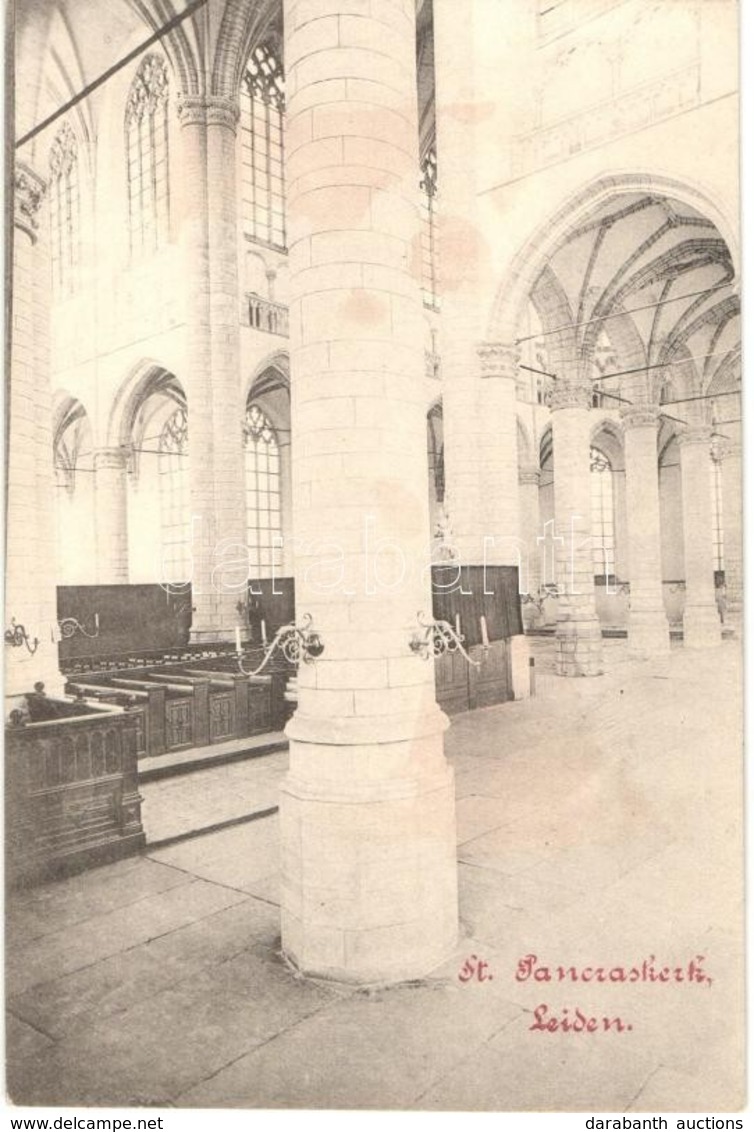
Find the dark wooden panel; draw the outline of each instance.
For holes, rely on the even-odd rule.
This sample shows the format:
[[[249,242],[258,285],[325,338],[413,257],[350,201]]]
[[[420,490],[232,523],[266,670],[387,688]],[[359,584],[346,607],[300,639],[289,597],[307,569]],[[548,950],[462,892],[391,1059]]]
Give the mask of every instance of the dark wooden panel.
[[[295,583],[292,577],[270,579],[257,579],[249,581],[248,594],[248,618],[251,640],[255,643],[260,643],[262,639],[262,620],[264,620],[267,638],[271,641],[275,633],[281,626],[295,621]]]
[[[489,641],[503,640],[523,633],[517,568],[502,566],[463,566],[451,564],[432,567],[432,587],[433,615],[435,619],[448,621],[454,628],[458,616],[466,647],[482,643],[481,616],[485,616]]]
[[[227,692],[214,693],[210,695],[209,703],[210,711],[210,742],[222,742],[235,736],[235,690]]]
[[[472,646],[471,657],[480,662],[479,667],[470,667],[469,672],[470,694],[470,707],[477,708],[489,706],[505,702],[513,698],[510,665],[509,648],[506,641],[491,642],[490,647]]]
[[[111,859],[138,851],[144,844],[137,785],[135,719],[130,713],[89,715],[5,729],[6,823],[6,862],[10,884],[28,884],[48,876],[101,864]]]
[[[445,653],[434,660],[435,668],[436,700],[440,707],[449,714],[453,714],[469,710],[469,667],[464,657],[458,653]]]
[[[59,623],[73,617],[87,633],[97,632],[96,636],[88,636],[77,630],[70,636],[65,635],[68,630],[64,623],[59,648],[60,663],[80,658],[184,647],[188,644],[192,604],[190,587],[183,593],[166,592],[159,584],[128,585],[61,586],[57,588],[57,615]],[[94,627],[98,618],[98,630]]]

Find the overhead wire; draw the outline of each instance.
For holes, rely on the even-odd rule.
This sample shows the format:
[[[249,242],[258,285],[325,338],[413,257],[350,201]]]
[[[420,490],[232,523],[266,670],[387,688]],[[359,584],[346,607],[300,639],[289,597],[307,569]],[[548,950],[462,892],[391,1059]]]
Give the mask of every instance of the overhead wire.
[[[646,310],[653,309],[686,299],[714,293],[719,290],[734,286],[734,280],[730,280],[711,287],[662,300],[652,303],[602,316],[596,316],[586,320],[562,325],[539,333],[521,337],[515,340],[516,345],[570,329],[574,329],[594,323],[601,322]]]
[[[173,17],[149,37],[79,91],[66,102],[19,138],[15,143],[15,149],[23,146],[65,114],[101,86],[120,70],[129,64],[151,46],[168,34],[176,27],[206,4],[209,0],[192,0],[183,11]]]

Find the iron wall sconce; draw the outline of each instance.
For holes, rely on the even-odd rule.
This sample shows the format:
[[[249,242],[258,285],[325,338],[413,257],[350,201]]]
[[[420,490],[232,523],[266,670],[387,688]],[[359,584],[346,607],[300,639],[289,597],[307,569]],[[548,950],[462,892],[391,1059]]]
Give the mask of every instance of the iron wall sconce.
[[[460,652],[470,666],[481,667],[481,662],[472,659],[463,646],[464,637],[453,628],[448,621],[441,620],[427,619],[421,611],[417,615],[417,621],[421,632],[415,631],[409,641],[409,647],[414,654],[419,655],[426,661],[431,657],[438,657],[447,653]]]
[[[58,622],[61,637],[65,639],[70,639],[78,632],[84,636],[93,639],[99,637],[99,617],[97,612],[94,616],[94,631],[90,632],[74,617],[64,618]]]
[[[280,650],[287,661],[297,665],[302,662],[309,664],[314,662],[323,654],[325,646],[319,633],[311,628],[312,616],[305,613],[301,625],[289,624],[281,627],[278,631],[267,649],[259,666],[251,672],[243,668],[243,653],[239,644],[237,648],[238,668],[243,675],[254,676],[260,674],[268,663],[276,649]]]
[[[5,630],[4,638],[6,643],[15,648],[25,645],[29,653],[32,655],[36,652],[39,645],[39,640],[36,636],[32,640],[23,624],[17,624],[15,618],[11,618],[11,628]]]

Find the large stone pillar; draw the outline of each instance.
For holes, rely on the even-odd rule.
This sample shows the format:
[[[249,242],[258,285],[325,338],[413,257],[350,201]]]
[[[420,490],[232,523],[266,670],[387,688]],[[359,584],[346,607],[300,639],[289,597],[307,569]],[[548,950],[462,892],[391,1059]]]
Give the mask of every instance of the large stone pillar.
[[[445,489],[444,505],[448,520],[448,541],[460,563],[481,566],[486,528],[482,493],[480,434],[489,391],[480,378],[479,342],[485,337],[489,298],[494,288],[486,277],[489,270],[488,238],[479,216],[477,148],[478,118],[474,68],[468,65],[438,69],[435,85],[435,121],[436,131],[441,313],[439,327],[442,380]],[[459,20],[457,0],[435,0],[432,7],[435,58],[467,60],[474,57],[474,5],[467,5],[463,20]]]
[[[526,570],[522,578],[522,591],[529,594],[532,598],[537,598],[542,581],[541,544],[538,540],[543,535],[540,523],[539,490],[541,472],[537,465],[526,465],[518,468],[519,500],[519,507],[522,539],[526,547]]]
[[[725,627],[740,635],[742,629],[743,607],[743,557],[742,534],[743,517],[742,494],[742,462],[740,442],[724,439],[716,441],[713,457],[719,461],[722,478],[723,551],[725,574],[725,610],[724,621]]]
[[[435,703],[433,665],[409,648],[417,611],[431,614],[422,313],[418,279],[410,272],[412,246],[418,238],[414,0],[387,0],[370,8],[337,0],[285,0],[288,212],[290,238],[293,491],[297,611],[311,616],[326,649],[315,665],[299,665],[299,708],[289,725],[290,767],[281,796],[283,950],[304,973],[363,983],[421,976],[446,958],[458,935],[453,778],[442,749],[446,719]]]
[[[636,656],[654,656],[669,652],[669,627],[663,603],[662,583],[659,490],[657,441],[659,410],[653,405],[636,405],[620,409],[624,432],[627,533],[630,588],[630,603],[628,625],[629,651]]]
[[[191,525],[193,618],[191,636],[194,641],[232,639],[238,617],[236,605],[245,592],[248,572],[240,388],[240,344],[237,248],[237,215],[235,135],[238,111],[231,101],[215,96],[184,95],[179,106],[184,165],[181,234],[184,252],[187,322],[186,373],[177,375],[186,385],[188,408]]]
[[[129,577],[127,502],[127,473],[128,455],[125,449],[118,447],[95,450],[93,460],[95,483],[95,518],[97,583],[102,584],[128,583]]]
[[[518,468],[519,500],[519,507],[522,537],[526,546],[526,571],[521,581],[522,593],[528,596],[531,600],[524,601],[522,608],[522,618],[526,629],[538,627],[541,622],[541,613],[537,603],[542,582],[541,561],[541,545],[538,541],[541,534],[539,499],[540,468],[536,465],[528,465]]]
[[[483,566],[514,566],[518,571],[520,593],[526,592],[528,581],[527,544],[521,533],[518,478],[517,376],[520,351],[514,344],[486,342],[479,347],[481,375],[479,431],[476,448],[478,459],[478,479],[481,490],[480,508],[483,524]],[[526,698],[530,694],[529,643],[523,634],[511,638],[508,645],[510,658],[513,693],[516,699]]]
[[[711,432],[708,426],[694,426],[681,433],[678,438],[680,455],[685,572],[684,643],[688,648],[709,647],[720,643],[721,637],[720,619],[715,599],[710,454]]]
[[[556,671],[563,676],[593,676],[602,673],[602,637],[595,604],[593,552],[591,529],[590,440],[590,410],[592,392],[589,382],[562,377],[555,383],[551,397],[553,442],[553,473],[557,576],[559,589],[556,641],[557,645]]]
[[[49,380],[49,264],[44,243],[41,207],[45,189],[44,182],[29,166],[17,164],[14,179],[13,263],[9,394],[6,409],[8,415],[5,608],[5,631],[10,630],[16,643],[5,642],[5,676],[6,712],[23,705],[23,694],[34,690],[35,683],[42,682],[48,694],[62,694],[63,682],[58,669],[57,648],[52,635],[56,614],[54,491],[51,394]],[[22,641],[21,626],[29,643]]]

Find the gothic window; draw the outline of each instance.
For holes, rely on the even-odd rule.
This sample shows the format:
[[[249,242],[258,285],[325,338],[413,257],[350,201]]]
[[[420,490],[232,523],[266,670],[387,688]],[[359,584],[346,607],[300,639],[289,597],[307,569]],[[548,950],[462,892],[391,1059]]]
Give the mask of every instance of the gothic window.
[[[444,450],[442,432],[442,409],[438,406],[429,413],[427,419],[427,440],[430,499],[441,504],[444,500],[445,487]]]
[[[160,55],[150,54],[145,57],[132,83],[126,106],[125,125],[131,255],[135,257],[151,254],[167,240],[169,232],[168,111],[169,88],[167,67]]]
[[[60,298],[75,291],[80,258],[80,194],[77,140],[69,124],[65,123],[56,137],[50,152],[50,220],[52,277],[53,293]]]
[[[276,434],[269,420],[257,404],[252,403],[247,409],[244,427],[247,534],[250,579],[270,578],[281,565],[282,558],[281,492],[280,487],[280,453]]]
[[[711,488],[712,496],[714,569],[717,573],[725,570],[723,528],[722,471],[720,462],[714,458],[711,462],[712,482]]]
[[[424,305],[432,309],[439,309],[438,266],[437,227],[437,160],[435,148],[431,147],[422,161],[420,186],[421,192],[421,211],[422,223],[421,240],[422,262],[422,285]]]
[[[610,462],[606,455],[599,449],[592,447],[590,451],[591,484],[592,536],[593,559],[595,576],[605,578],[614,575],[615,536],[614,529],[613,476]]]
[[[158,450],[159,488],[162,540],[162,563],[163,575],[160,582],[185,582],[190,576],[190,536],[189,519],[190,507],[189,486],[187,413],[183,407],[176,408],[165,423],[160,434]]]
[[[245,233],[249,238],[283,249],[286,243],[284,202],[283,129],[285,102],[283,68],[269,46],[259,46],[252,52],[242,84],[241,101],[242,219]]]

